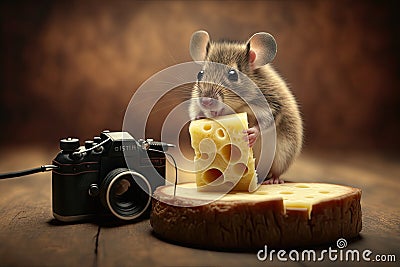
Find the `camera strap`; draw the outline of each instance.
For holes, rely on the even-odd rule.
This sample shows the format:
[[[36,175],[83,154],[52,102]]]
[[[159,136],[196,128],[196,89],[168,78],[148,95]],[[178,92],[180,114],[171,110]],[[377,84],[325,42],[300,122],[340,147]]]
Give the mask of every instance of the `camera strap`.
[[[41,166],[36,168],[20,171],[1,174],[0,175],[0,180],[2,179],[6,179],[19,177],[37,173],[51,171],[51,170],[59,168],[58,166],[54,165],[43,165]],[[142,143],[142,148],[146,150],[162,153],[171,158],[174,164],[175,172],[174,192],[174,196],[176,195],[176,191],[178,176],[177,166],[176,162],[174,158],[171,154],[161,150],[154,149],[149,146],[144,146]],[[111,140],[109,138],[95,146],[90,149],[83,151],[77,153],[81,153],[89,151],[98,147]],[[166,144],[168,146],[172,146],[174,145]]]
[[[8,173],[0,174],[0,179],[6,179],[19,177],[37,173],[41,172],[45,172],[53,170],[58,168],[58,166],[52,165],[45,165],[35,168],[21,171],[13,172]]]
[[[177,183],[178,177],[177,176],[178,171],[177,170],[177,166],[176,162],[174,158],[171,154],[164,151],[159,150],[151,148],[146,149],[149,151],[159,152],[157,153],[162,153],[171,158],[174,164],[175,172],[174,190],[173,194],[175,198],[176,192]]]

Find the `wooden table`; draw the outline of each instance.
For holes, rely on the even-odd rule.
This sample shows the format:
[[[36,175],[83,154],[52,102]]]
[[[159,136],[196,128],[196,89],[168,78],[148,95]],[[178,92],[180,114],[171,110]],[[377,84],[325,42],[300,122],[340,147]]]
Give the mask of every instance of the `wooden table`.
[[[275,253],[274,262],[256,260],[256,252],[245,253],[220,252],[189,248],[165,242],[153,236],[148,219],[134,224],[118,225],[89,223],[69,224],[61,224],[53,219],[51,209],[51,173],[43,173],[28,177],[0,181],[0,266],[268,266],[309,266],[320,265],[322,262],[294,262],[289,260],[285,262],[278,261]],[[400,187],[399,183],[400,169],[399,159],[388,156],[365,153],[309,153],[303,154],[288,172],[284,176],[293,181],[311,182],[316,181],[349,185],[362,188],[363,229],[359,238],[349,243],[346,249],[369,250],[373,252],[372,257],[378,254],[392,254],[396,256],[397,263],[373,263],[360,262],[364,266],[397,266],[400,261],[400,235],[399,203]],[[24,148],[13,152],[3,151],[0,161],[0,172],[9,171],[34,167],[50,162],[57,152],[34,148],[28,149]],[[343,266],[361,264],[356,262],[332,262],[325,258],[323,265]],[[332,249],[337,249],[336,244],[331,244]],[[328,245],[318,250],[328,248]]]

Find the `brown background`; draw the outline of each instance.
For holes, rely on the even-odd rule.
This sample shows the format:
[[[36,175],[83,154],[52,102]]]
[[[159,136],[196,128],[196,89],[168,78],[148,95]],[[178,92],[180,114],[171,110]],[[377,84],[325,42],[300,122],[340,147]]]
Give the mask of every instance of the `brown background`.
[[[306,131],[305,149],[326,149],[341,148],[395,151],[400,148],[399,133],[400,100],[399,85],[399,36],[397,7],[394,2],[380,1],[274,1],[267,2],[189,1],[148,2],[120,1],[105,2],[96,1],[35,1],[16,4],[3,1],[1,5],[1,37],[0,146],[26,145],[57,146],[59,138],[71,135],[89,139],[104,129],[121,130],[125,110],[134,91],[147,79],[157,72],[169,66],[191,60],[188,51],[188,45],[191,34],[197,29],[206,29],[214,39],[229,39],[246,40],[256,31],[268,31],[274,35],[278,44],[278,53],[273,64],[290,84],[301,105]],[[150,129],[149,134],[158,135]]]
[[[301,105],[306,131],[305,151],[283,177],[287,181],[332,183],[350,185],[362,189],[363,230],[359,239],[349,243],[349,249],[371,250],[375,253],[399,255],[399,179],[400,168],[398,152],[400,148],[400,89],[398,8],[394,1],[274,1],[262,2],[171,1],[165,2],[101,1],[34,1],[30,2],[0,1],[1,36],[0,79],[0,173],[24,169],[51,162],[56,153],[59,138],[71,135],[86,139],[98,134],[103,129],[120,130],[126,108],[135,90],[156,72],[175,64],[190,61],[188,45],[191,34],[197,29],[206,29],[214,39],[231,39],[246,40],[256,31],[268,31],[274,35],[278,44],[278,52],[274,64],[291,86]],[[254,266],[266,266],[268,262],[258,262],[254,253],[215,252],[172,245],[153,237],[148,220],[117,227],[91,223],[60,225],[54,221],[51,210],[51,173],[41,173],[31,178],[0,180],[0,265],[9,266]],[[274,261],[273,266],[319,266],[319,263],[281,263]],[[155,118],[148,133],[157,136]],[[324,261],[322,266],[337,266],[337,262]],[[397,266],[395,262],[383,266]],[[353,150],[343,154],[345,148]]]

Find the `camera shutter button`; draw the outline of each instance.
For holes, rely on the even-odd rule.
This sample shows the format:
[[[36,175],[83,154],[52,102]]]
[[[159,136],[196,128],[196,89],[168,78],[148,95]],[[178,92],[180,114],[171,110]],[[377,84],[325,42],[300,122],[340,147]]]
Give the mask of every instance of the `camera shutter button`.
[[[100,190],[99,189],[98,185],[96,184],[91,184],[89,188],[88,192],[90,196],[95,197],[98,195],[99,195]]]
[[[60,140],[60,149],[65,152],[73,152],[77,150],[80,146],[79,139],[77,138],[72,138],[71,137],[64,139]]]

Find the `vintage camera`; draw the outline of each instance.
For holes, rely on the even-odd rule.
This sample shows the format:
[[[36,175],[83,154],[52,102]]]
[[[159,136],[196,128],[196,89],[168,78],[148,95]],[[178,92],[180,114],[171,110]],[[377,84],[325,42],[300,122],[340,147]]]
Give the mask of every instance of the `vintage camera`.
[[[85,146],[80,146],[79,139],[75,138],[60,139],[60,152],[52,162],[57,168],[52,171],[52,194],[53,214],[56,219],[65,222],[72,222],[107,215],[113,215],[122,220],[132,220],[148,216],[151,205],[151,196],[156,187],[165,184],[165,166],[166,160],[164,152],[168,149],[168,144],[151,140],[136,140],[127,132],[117,132],[103,131],[99,137],[85,141]]]

